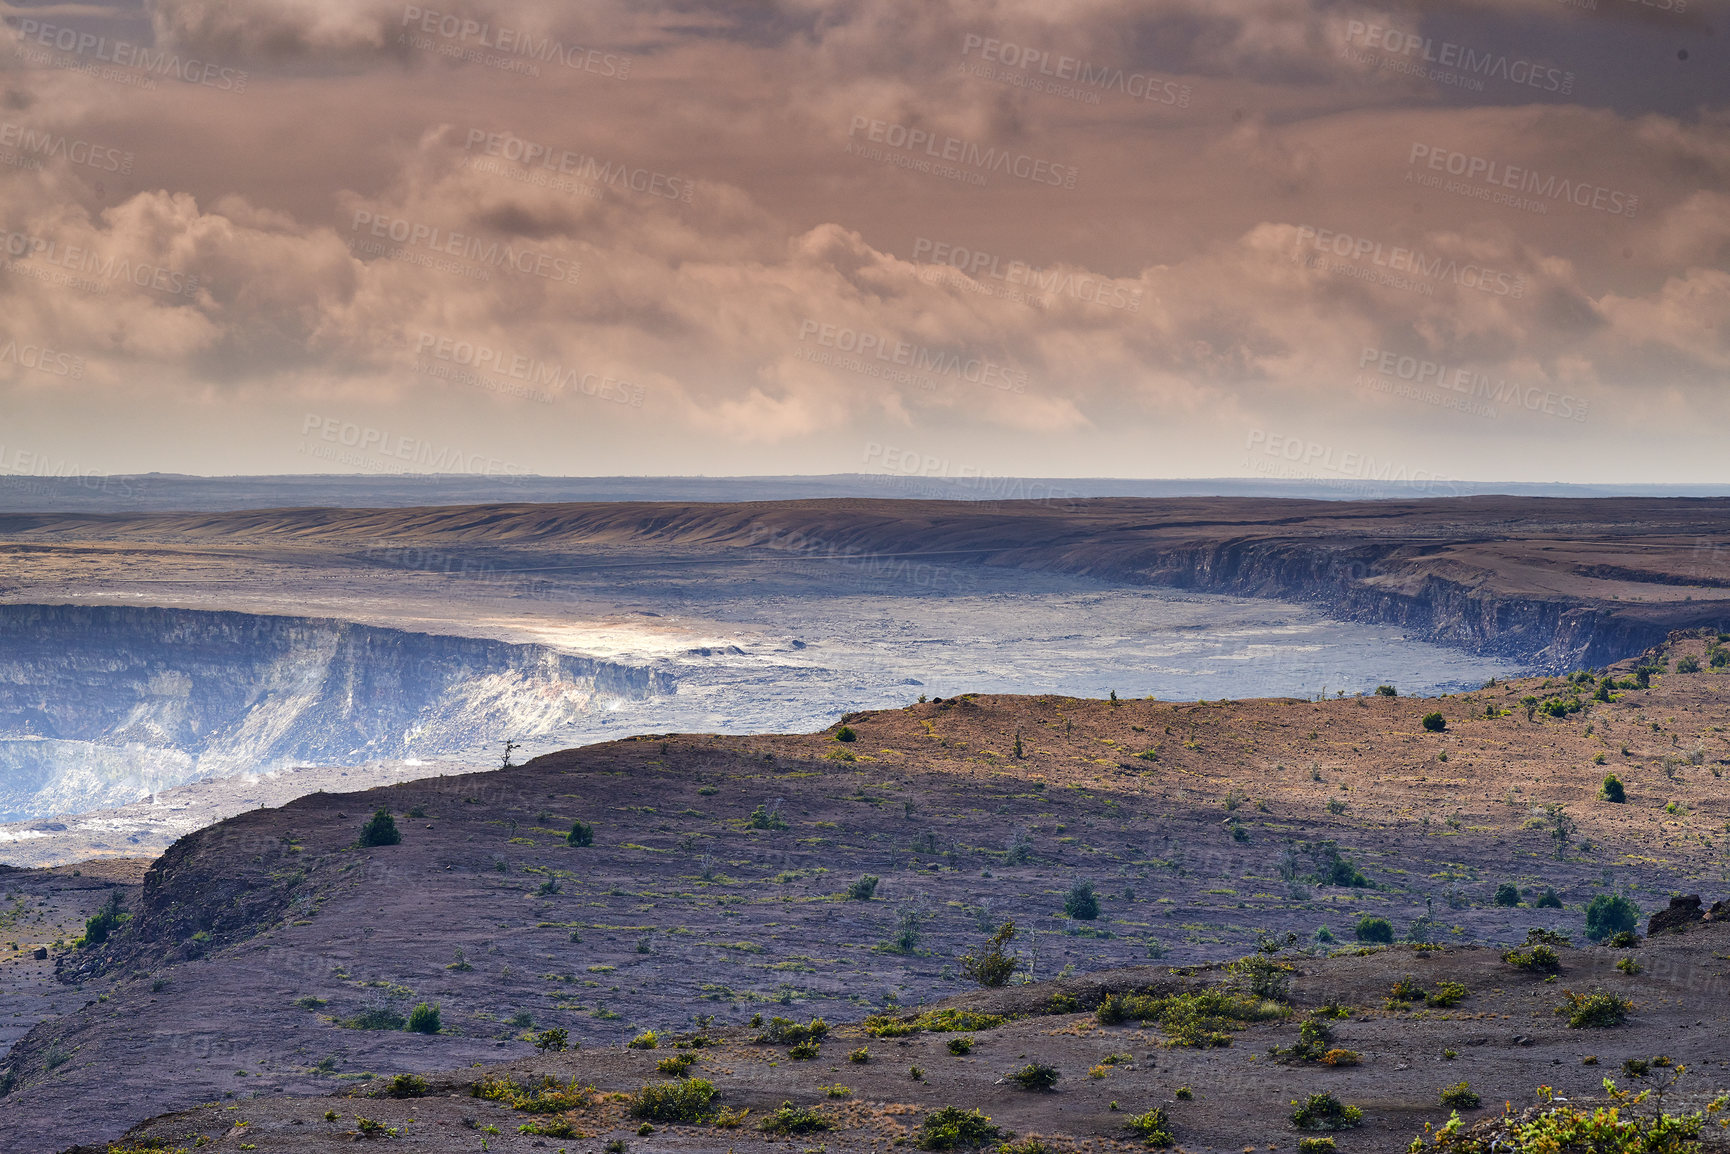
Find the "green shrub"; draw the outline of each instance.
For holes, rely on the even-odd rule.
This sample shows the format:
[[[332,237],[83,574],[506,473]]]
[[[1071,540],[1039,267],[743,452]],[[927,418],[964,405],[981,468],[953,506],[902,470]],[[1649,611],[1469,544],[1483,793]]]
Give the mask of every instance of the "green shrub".
[[[345,1023],[351,1028],[365,1030],[401,1030],[408,1022],[401,1014],[388,1008],[372,1008],[362,1011]]]
[[[585,1107],[592,1101],[593,1087],[578,1087],[574,1079],[569,1084],[562,1084],[548,1075],[539,1083],[518,1083],[507,1077],[488,1075],[470,1087],[471,1095],[480,1099],[502,1103],[514,1109],[529,1113],[554,1114]]]
[[[1331,1136],[1299,1138],[1298,1149],[1299,1154],[1333,1154],[1337,1149],[1337,1144]]]
[[[1698,673],[1701,667],[1698,658],[1691,654],[1687,654],[1678,659],[1675,668],[1677,673]]]
[[[1630,930],[1618,931],[1610,937],[1605,944],[1614,948],[1636,948],[1640,943],[1640,938],[1636,932]]]
[[[1555,888],[1546,888],[1533,904],[1535,908],[1548,908],[1559,909],[1563,908],[1563,903]]]
[[[689,1051],[682,1051],[659,1060],[656,1066],[658,1072],[664,1075],[681,1078],[688,1077],[690,1069],[698,1059],[697,1055]]]
[[[1549,974],[1559,973],[1560,967],[1560,957],[1550,945],[1539,943],[1523,950],[1517,949],[1506,951],[1502,956],[1503,960],[1514,967],[1533,972]]]
[[[778,831],[790,828],[789,824],[780,814],[778,808],[772,809],[760,804],[752,813],[748,821],[749,827],[755,829]]]
[[[406,1028],[412,1032],[430,1035],[439,1034],[441,1027],[440,1012],[437,1006],[422,1002],[413,1009],[408,1017]]]
[[[932,1032],[971,1032],[988,1030],[999,1026],[1006,1020],[1005,1016],[951,1008],[924,1012],[916,1015],[899,1016],[884,1014],[867,1016],[862,1025],[868,1034],[881,1038],[904,1037],[924,1030]]]
[[[1394,940],[1394,931],[1388,919],[1370,915],[1364,915],[1355,926],[1355,933],[1357,940],[1367,943],[1391,944]]]
[[[851,743],[856,741],[857,735],[855,731],[849,726],[843,725],[836,732],[835,737],[837,741],[845,743]]]
[[[1621,958],[1615,965],[1616,970],[1630,976],[1639,974],[1643,968],[1638,960],[1630,956]]]
[[[863,1046],[849,1052],[848,1057],[849,1062],[856,1064],[864,1064],[869,1062],[870,1056],[868,1048]]]
[[[1095,1013],[1101,1024],[1110,1025],[1130,1020],[1157,1021],[1171,1046],[1207,1048],[1232,1045],[1229,1031],[1237,1024],[1283,1017],[1290,1011],[1279,1004],[1216,988],[1189,993],[1155,996],[1133,995],[1115,995],[1105,1000]]]
[[[1131,1115],[1125,1121],[1127,1128],[1141,1138],[1149,1147],[1160,1148],[1170,1147],[1175,1144],[1175,1139],[1171,1131],[1168,1117],[1163,1108],[1155,1108],[1138,1115]]]
[[[1493,901],[1495,906],[1502,907],[1517,907],[1520,902],[1520,896],[1518,888],[1513,882],[1503,882],[1497,886]]]
[[[922,1150],[944,1150],[979,1147],[998,1139],[1002,1132],[989,1118],[977,1109],[965,1111],[950,1105],[927,1115],[914,1139],[915,1146]]]
[[[814,1018],[806,1025],[790,1019],[775,1015],[752,1040],[755,1044],[794,1045],[810,1042],[820,1042],[829,1033],[829,1026],[821,1016]]]
[[[646,1085],[632,1098],[631,1115],[650,1121],[677,1123],[698,1123],[708,1120],[715,1113],[714,1102],[718,1092],[711,1082],[700,1078],[692,1078],[680,1081]]]
[[[424,1078],[411,1074],[400,1074],[391,1078],[379,1092],[380,1096],[399,1099],[417,1098],[424,1097],[427,1092],[427,1084]]]
[[[1619,895],[1599,894],[1593,898],[1586,908],[1586,936],[1593,941],[1601,941],[1610,936],[1622,932],[1635,932],[1640,915],[1640,909],[1628,899]]]
[[[1438,984],[1437,989],[1426,998],[1426,1004],[1435,1007],[1448,1008],[1456,1005],[1470,994],[1467,986],[1455,981],[1445,980]]]
[[[1607,1028],[1621,1025],[1636,1006],[1628,999],[1603,991],[1597,991],[1584,995],[1564,990],[1564,1002],[1556,1008],[1556,1015],[1567,1017],[1569,1028]]]
[[[1015,938],[1017,930],[1013,921],[1005,921],[979,952],[963,955],[960,960],[962,973],[985,989],[1005,986],[1018,967],[1018,958],[1006,950],[1007,944]]]
[[[1616,774],[1610,773],[1604,778],[1600,794],[1601,798],[1611,803],[1622,804],[1626,803],[1626,794],[1625,787]]]
[[[1423,1000],[1428,993],[1409,976],[1398,981],[1390,990],[1389,1001],[1402,1004]]]
[[[789,1101],[784,1101],[774,1113],[765,1118],[760,1127],[764,1132],[782,1136],[801,1135],[831,1129],[834,1123],[809,1107],[796,1107]]]
[[[627,1048],[638,1049],[654,1049],[658,1047],[659,1041],[658,1036],[653,1029],[641,1032],[627,1043]]]
[[[805,1041],[794,1044],[789,1051],[789,1057],[794,1060],[813,1060],[818,1058],[820,1054],[820,1046],[815,1041]]]
[[[401,836],[391,815],[386,807],[380,806],[364,826],[360,836],[359,844],[363,847],[375,847],[401,844]]]
[[[123,913],[119,890],[111,890],[102,908],[86,921],[86,930],[81,943],[84,948],[102,944],[107,941],[112,931],[129,919],[130,915]]]
[[[570,1139],[576,1137],[577,1132],[571,1122],[563,1118],[546,1118],[533,1120],[518,1126],[518,1132],[526,1135]]]
[[[573,822],[570,830],[566,837],[567,845],[574,847],[587,847],[592,845],[594,834],[593,827],[589,824],[580,820]]]
[[[1294,1100],[1291,1121],[1299,1130],[1335,1131],[1351,1128],[1360,1124],[1363,1112],[1360,1108],[1343,1103],[1330,1092],[1314,1093],[1301,1103]]]
[[[1234,961],[1228,967],[1228,972],[1248,986],[1249,992],[1258,998],[1282,1002],[1288,1001],[1290,985],[1296,967],[1288,963],[1278,961],[1265,954],[1258,953]]]
[[[1441,1106],[1463,1109],[1477,1108],[1481,1102],[1480,1096],[1470,1089],[1468,1082],[1462,1081],[1443,1089],[1440,1093],[1440,1102]]]
[[[1376,695],[1392,697],[1397,696],[1397,692],[1395,686],[1386,684],[1376,686],[1375,691]]]
[[[1095,920],[1099,917],[1100,907],[1092,881],[1082,880],[1073,884],[1066,895],[1064,903],[1064,911],[1067,916],[1079,920]]]
[[[1446,729],[1446,720],[1440,712],[1432,712],[1422,717],[1422,725],[1425,730],[1433,732],[1440,732]]]
[[[1061,1075],[1055,1067],[1042,1063],[1031,1063],[1007,1075],[1008,1080],[1025,1090],[1034,1091],[1049,1091],[1054,1089]]]
[[[947,1051],[955,1056],[963,1056],[969,1053],[974,1045],[974,1040],[970,1037],[962,1036],[950,1038],[946,1044]]]
[[[876,875],[864,874],[848,886],[847,894],[848,900],[863,901],[870,901],[880,880]]]
[[[568,1031],[562,1028],[555,1028],[540,1032],[535,1039],[535,1045],[543,1052],[563,1052],[568,1046]]]

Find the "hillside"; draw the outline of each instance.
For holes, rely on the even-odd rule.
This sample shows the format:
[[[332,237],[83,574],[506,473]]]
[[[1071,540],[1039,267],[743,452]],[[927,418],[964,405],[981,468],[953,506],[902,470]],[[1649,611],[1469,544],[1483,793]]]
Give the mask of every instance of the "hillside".
[[[0,516],[0,587],[9,601],[59,600],[70,582],[87,598],[148,583],[155,599],[183,593],[223,608],[254,608],[273,597],[284,607],[307,590],[421,574],[530,602],[578,598],[626,565],[716,566],[768,559],[956,592],[982,565],[1081,575],[1112,581],[1317,603],[1338,617],[1399,625],[1416,636],[1560,671],[1630,657],[1677,629],[1730,623],[1726,499],[1488,497],[1347,502],[1237,498],[1097,499],[974,503],[851,499],[746,503],[503,504],[413,509],[298,509],[176,514],[15,514]]]
[[[125,922],[102,947],[55,951],[60,980],[79,987],[85,1006],[39,1024],[10,1055],[3,1109],[21,1150],[117,1136],[131,1120],[232,1095],[323,1094],[364,1073],[447,1070],[531,1054],[533,1031],[558,1026],[589,1047],[617,1045],[645,1028],[689,1029],[698,1014],[735,1027],[756,1012],[825,1016],[836,1023],[961,992],[958,958],[1004,918],[1015,919],[1034,979],[1146,964],[1192,964],[1244,956],[1264,933],[1349,942],[1360,916],[1387,917],[1398,935],[1455,944],[1520,941],[1530,926],[1579,935],[1584,905],[1600,892],[1624,893],[1650,914],[1674,892],[1721,892],[1730,673],[1709,663],[1706,640],[1676,637],[1659,657],[1666,670],[1602,703],[1560,681],[1522,680],[1438,700],[1397,697],[1185,703],[970,696],[848,718],[852,735],[645,737],[546,756],[511,770],[406,783],[355,794],[310,794],[278,809],[257,809],[180,839],[151,868]],[[441,1034],[353,1028],[369,1010],[405,1014],[422,1000],[441,1007]],[[361,824],[381,805],[395,816],[402,844],[359,849]],[[1102,911],[1094,921],[1064,917],[1066,891],[1091,881]],[[1627,783],[1624,805],[1597,798],[1608,771]],[[1562,805],[1572,824],[1558,856],[1550,805]],[[868,900],[849,900],[847,890],[865,874],[881,878]],[[592,845],[566,843],[574,821],[592,826]],[[1518,887],[1519,907],[1494,903],[1502,882]],[[1447,719],[1442,733],[1420,724],[1434,710]],[[1532,908],[1549,887],[1563,908]]]

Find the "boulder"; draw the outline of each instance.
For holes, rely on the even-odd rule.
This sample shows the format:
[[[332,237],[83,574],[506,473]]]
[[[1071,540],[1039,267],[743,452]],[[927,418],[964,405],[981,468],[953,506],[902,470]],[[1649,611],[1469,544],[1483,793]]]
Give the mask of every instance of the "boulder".
[[[1722,899],[1713,904],[1706,916],[1708,920],[1717,921],[1723,921],[1730,920],[1730,900]]]
[[[1671,898],[1669,907],[1652,915],[1648,922],[1647,937],[1652,936],[1662,930],[1681,929],[1685,926],[1703,921],[1705,916],[1701,908],[1702,901],[1699,895],[1680,895]]]

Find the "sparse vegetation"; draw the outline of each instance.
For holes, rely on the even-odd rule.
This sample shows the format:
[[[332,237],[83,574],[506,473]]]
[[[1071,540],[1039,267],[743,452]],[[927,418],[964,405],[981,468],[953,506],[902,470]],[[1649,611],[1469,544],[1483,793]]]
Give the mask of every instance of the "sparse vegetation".
[[[987,1116],[977,1109],[965,1110],[952,1106],[934,1111],[923,1120],[914,1139],[914,1145],[921,1150],[936,1151],[979,1147],[998,1139],[1002,1132]]]
[[[1042,1092],[1053,1090],[1061,1076],[1060,1072],[1053,1066],[1044,1063],[1032,1062],[1006,1075],[1006,1079],[1025,1090]]]
[[[1360,1108],[1343,1103],[1331,1091],[1312,1094],[1302,1102],[1294,1101],[1291,1122],[1298,1130],[1335,1131],[1355,1127],[1361,1123],[1362,1112]]]
[[[632,1099],[630,1111],[633,1116],[652,1122],[675,1123],[700,1123],[708,1120],[715,1115],[714,1101],[718,1093],[712,1082],[699,1078],[690,1078],[679,1081],[645,1085]]]
[[[1126,1127],[1144,1141],[1150,1148],[1166,1148],[1175,1144],[1175,1138],[1171,1130],[1169,1119],[1164,1108],[1155,1108],[1138,1115],[1130,1115],[1125,1121]]]
[[[1568,1025],[1571,1029],[1615,1027],[1622,1024],[1635,1007],[1633,1001],[1605,991],[1596,991],[1583,995],[1564,990],[1564,1002],[1556,1008],[1555,1013],[1568,1019]]]
[[[833,1125],[831,1121],[813,1109],[795,1106],[789,1101],[784,1101],[773,1114],[765,1118],[760,1127],[764,1132],[781,1136],[803,1135],[831,1129]]]

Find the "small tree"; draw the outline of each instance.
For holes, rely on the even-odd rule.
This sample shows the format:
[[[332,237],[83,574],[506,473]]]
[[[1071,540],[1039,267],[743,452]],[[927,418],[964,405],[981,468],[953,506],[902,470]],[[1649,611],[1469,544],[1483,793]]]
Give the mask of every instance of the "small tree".
[[[122,911],[121,898],[118,890],[112,890],[103,906],[97,913],[87,920],[83,943],[87,947],[104,944],[113,930],[129,918]]]
[[[847,896],[850,900],[863,901],[871,901],[880,879],[874,875],[864,874],[848,886]]]
[[[536,1036],[535,1043],[538,1049],[544,1052],[550,1051],[561,1052],[567,1048],[568,1042],[568,1031],[562,1028],[553,1028],[541,1032]]]
[[[586,847],[591,845],[593,841],[593,828],[588,823],[578,820],[574,821],[566,839],[568,845],[574,847]]]
[[[1375,692],[1378,695],[1392,697],[1397,696],[1397,691],[1394,685],[1387,684],[1377,685]]]
[[[1601,941],[1617,933],[1626,932],[1632,933],[1637,927],[1640,911],[1633,902],[1619,895],[1599,894],[1588,904],[1586,911],[1586,936],[1593,941]]]
[[[422,1001],[410,1013],[406,1027],[409,1031],[429,1035],[439,1034],[441,1027],[440,1012],[437,1006]]]
[[[1064,910],[1067,916],[1079,920],[1095,920],[1099,916],[1100,908],[1092,881],[1077,881],[1069,890],[1064,900]]]
[[[1609,803],[1622,804],[1626,802],[1625,787],[1616,774],[1610,773],[1604,778],[1600,796]]]
[[[380,806],[362,829],[359,844],[363,847],[375,847],[401,844],[401,836],[391,815],[386,807]]]
[[[893,945],[896,951],[902,954],[913,954],[916,950],[922,935],[921,912],[916,906],[906,906],[898,911],[893,941]]]
[[[1013,921],[1005,921],[978,954],[964,954],[960,960],[963,974],[985,988],[995,988],[1005,986],[1018,966],[1018,959],[1004,948],[1016,937],[1017,931]]]
[[[1432,712],[1422,717],[1422,724],[1425,730],[1433,732],[1440,732],[1446,730],[1446,718],[1439,712]]]
[[[1519,906],[1520,896],[1518,888],[1514,883],[1504,882],[1499,884],[1495,892],[1493,901],[1496,906],[1503,907],[1515,907]]]
[[[856,741],[857,737],[856,732],[849,726],[843,725],[837,731],[835,735],[837,741],[845,743],[851,743]]]
[[[521,748],[520,744],[513,741],[507,740],[505,743],[501,759],[500,769],[509,769],[515,767],[510,757],[514,751]]]
[[[1576,827],[1576,823],[1565,811],[1565,806],[1561,803],[1551,803],[1546,806],[1546,813],[1552,823],[1551,838],[1554,844],[1555,860],[1563,861],[1568,842]]]

